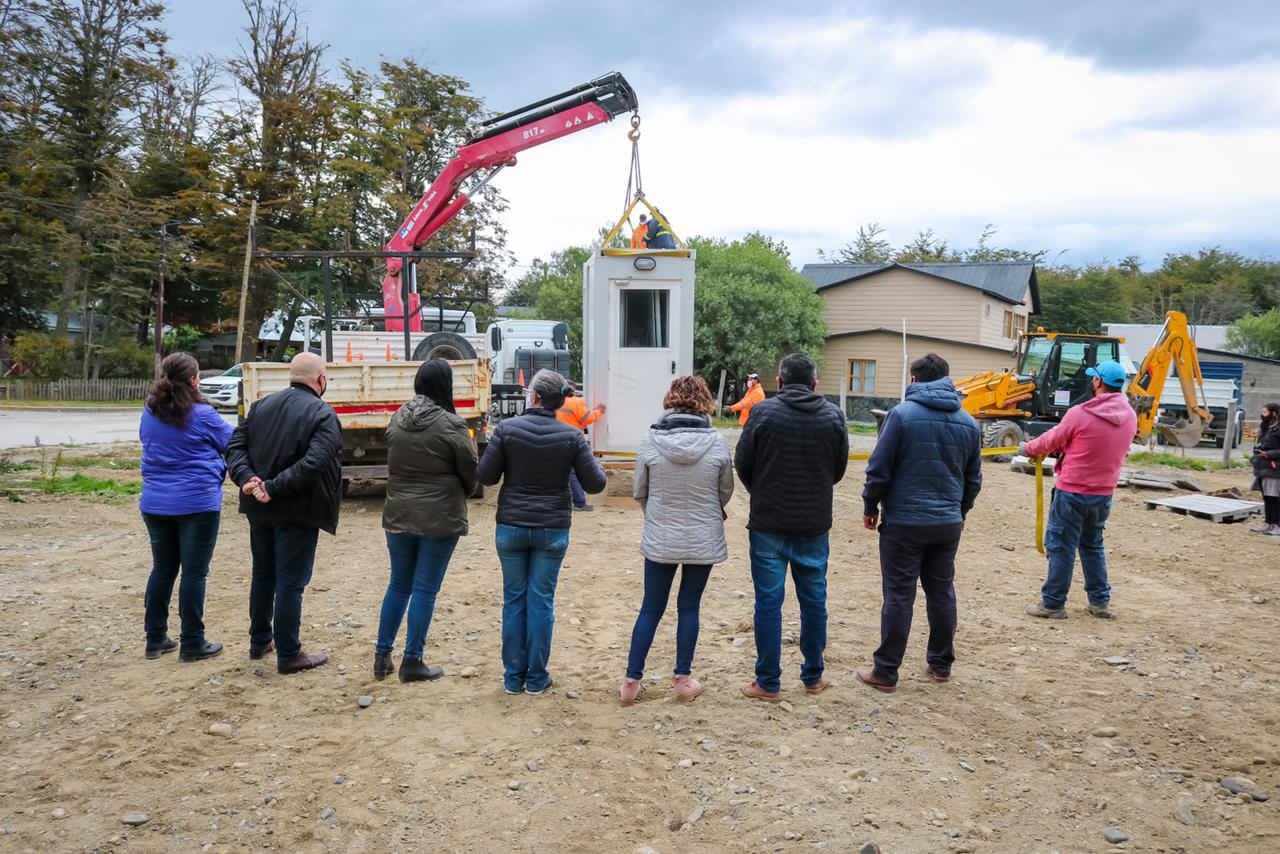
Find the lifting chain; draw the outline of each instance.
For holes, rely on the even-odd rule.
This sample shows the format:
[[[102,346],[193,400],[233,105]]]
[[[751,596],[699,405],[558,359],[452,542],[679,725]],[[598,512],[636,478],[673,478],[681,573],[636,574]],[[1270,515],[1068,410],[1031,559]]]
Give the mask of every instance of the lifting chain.
[[[631,129],[626,134],[632,145],[632,152],[626,193],[623,205],[624,210],[630,205],[634,197],[640,197],[644,195],[642,185],[638,143],[640,136],[640,127],[641,119],[638,113],[633,113],[630,120]]]

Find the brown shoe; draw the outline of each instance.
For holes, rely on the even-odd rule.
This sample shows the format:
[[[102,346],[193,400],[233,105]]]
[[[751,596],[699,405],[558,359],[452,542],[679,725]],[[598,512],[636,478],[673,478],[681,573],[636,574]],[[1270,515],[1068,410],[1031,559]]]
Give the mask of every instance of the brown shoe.
[[[856,671],[856,678],[861,682],[879,691],[886,693],[893,693],[896,689],[896,685],[880,681],[875,678],[873,671]]]
[[[804,685],[806,693],[813,695],[820,694],[832,685],[830,679],[824,674],[816,683]]]
[[[779,702],[781,698],[781,692],[770,692],[764,689],[754,680],[752,682],[742,687],[741,690],[742,695],[748,698],[773,703]]]
[[[300,651],[296,656],[278,663],[278,672],[282,674],[290,674],[317,667],[327,662],[327,654],[308,654]]]
[[[931,665],[926,665],[925,672],[926,676],[936,683],[943,684],[949,682],[951,679],[950,673],[944,674],[935,671]]]
[[[250,646],[249,655],[251,660],[260,660],[264,658],[275,649],[273,641],[269,641],[268,644],[261,648]]]

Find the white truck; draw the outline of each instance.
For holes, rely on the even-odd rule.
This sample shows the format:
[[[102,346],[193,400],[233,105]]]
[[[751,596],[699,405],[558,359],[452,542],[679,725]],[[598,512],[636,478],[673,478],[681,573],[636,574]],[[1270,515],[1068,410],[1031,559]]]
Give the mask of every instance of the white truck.
[[[324,401],[334,409],[342,428],[344,482],[353,479],[382,479],[386,477],[387,451],[385,433],[393,413],[405,402],[414,396],[414,378],[421,363],[417,361],[366,361],[349,363],[330,363],[326,368],[328,383]],[[479,453],[484,449],[490,394],[490,377],[487,359],[452,360],[454,405],[458,415],[468,422]],[[243,393],[241,397],[241,417],[251,416],[253,404],[270,393],[289,387],[289,365],[284,363],[245,363],[243,367]]]
[[[504,318],[488,325],[485,335],[485,349],[491,353],[491,369],[493,378],[491,416],[493,422],[520,414],[524,407],[523,385],[527,384],[538,370],[548,368],[569,376],[570,354],[568,343],[568,324],[560,322],[540,319]]]

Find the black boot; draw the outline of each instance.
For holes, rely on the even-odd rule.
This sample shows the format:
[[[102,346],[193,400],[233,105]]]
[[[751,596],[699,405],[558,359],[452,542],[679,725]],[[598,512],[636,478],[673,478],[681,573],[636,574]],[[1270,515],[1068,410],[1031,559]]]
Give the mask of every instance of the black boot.
[[[220,643],[206,641],[199,647],[190,649],[184,648],[180,651],[179,659],[183,662],[194,662],[214,657],[220,654],[224,646]]]
[[[155,643],[147,642],[145,649],[145,657],[148,659],[157,659],[162,655],[173,651],[178,648],[178,643],[170,638],[166,636],[162,641]]]
[[[444,675],[443,669],[437,666],[428,665],[420,658],[406,656],[402,658],[399,670],[399,680],[403,683],[418,681],[438,679]]]
[[[395,666],[393,661],[391,652],[375,652],[375,657],[373,667],[374,678],[380,681],[395,672]]]

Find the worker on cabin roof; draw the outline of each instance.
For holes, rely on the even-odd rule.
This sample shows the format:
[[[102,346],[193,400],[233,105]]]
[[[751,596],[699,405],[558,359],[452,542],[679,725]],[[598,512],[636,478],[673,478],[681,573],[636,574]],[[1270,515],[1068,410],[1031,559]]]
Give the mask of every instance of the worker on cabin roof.
[[[642,213],[639,217],[639,223],[635,228],[632,233],[630,241],[630,248],[635,249],[643,249],[646,245],[646,239],[648,227],[648,219],[647,215]]]
[[[765,393],[760,383],[758,373],[752,372],[747,376],[747,391],[738,402],[728,407],[729,411],[738,413],[740,426],[745,426],[749,418],[751,409],[765,399]]]
[[[652,219],[649,220],[646,241],[647,249],[677,249],[676,245],[672,234],[656,214]]]

